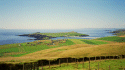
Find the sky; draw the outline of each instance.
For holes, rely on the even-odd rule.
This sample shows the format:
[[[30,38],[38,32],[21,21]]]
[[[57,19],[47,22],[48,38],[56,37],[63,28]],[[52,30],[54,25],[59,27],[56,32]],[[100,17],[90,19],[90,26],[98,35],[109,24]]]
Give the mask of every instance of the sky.
[[[125,28],[125,0],[0,0],[0,28],[5,29],[72,29],[89,28]]]

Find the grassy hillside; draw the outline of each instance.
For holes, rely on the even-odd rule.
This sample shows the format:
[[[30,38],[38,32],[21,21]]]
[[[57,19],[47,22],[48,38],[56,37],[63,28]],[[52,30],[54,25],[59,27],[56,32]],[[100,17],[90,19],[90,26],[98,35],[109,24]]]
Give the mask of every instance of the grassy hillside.
[[[104,37],[96,39],[98,40],[104,40],[108,41],[121,42],[125,42],[125,37],[112,36],[110,37]]]
[[[44,40],[42,41],[38,41],[27,43],[21,43],[20,45],[18,44],[14,44],[8,45],[10,44],[6,45],[0,45],[0,56],[5,56],[3,57],[12,56],[17,57],[27,54],[42,50],[53,48],[60,47],[60,46],[64,46],[73,45],[74,43],[73,42],[69,40],[63,41],[64,40],[60,41],[62,40],[58,41],[55,40],[54,45],[53,44],[51,40]]]
[[[78,58],[86,57],[101,56],[109,56],[118,55],[125,54],[124,49],[125,51],[125,43],[111,43],[109,44],[96,45],[84,44],[78,44],[66,46],[59,47],[47,49],[43,50],[28,54],[24,55],[20,57],[6,57],[0,58],[0,62],[13,63],[22,62],[20,63],[25,62],[30,62],[44,59],[51,60],[59,58],[64,58],[71,57],[75,58],[73,57]]]
[[[1,45],[0,48],[0,56],[4,56],[5,57],[10,56],[17,57],[31,53],[36,52],[42,50],[53,48],[57,48],[58,47],[71,45],[76,44],[93,44],[94,45],[107,44],[107,42],[105,42],[94,40],[89,40],[75,39],[68,39],[70,40],[63,41],[63,40],[59,42],[55,40],[54,45],[51,40],[36,41],[35,42],[25,43],[17,44],[5,45]]]

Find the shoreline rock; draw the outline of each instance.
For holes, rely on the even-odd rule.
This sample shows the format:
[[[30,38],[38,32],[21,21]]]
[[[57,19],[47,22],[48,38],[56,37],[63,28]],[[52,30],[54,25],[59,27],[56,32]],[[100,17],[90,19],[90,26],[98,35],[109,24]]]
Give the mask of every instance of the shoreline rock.
[[[37,39],[28,39],[31,40],[46,40],[43,38],[47,37],[48,39],[53,38],[57,38],[55,37],[45,35],[37,34],[24,34],[22,35],[17,35],[20,36],[24,36],[33,37]]]
[[[113,35],[116,35],[121,32],[125,31],[125,29],[121,29],[114,31],[108,33],[113,33]]]

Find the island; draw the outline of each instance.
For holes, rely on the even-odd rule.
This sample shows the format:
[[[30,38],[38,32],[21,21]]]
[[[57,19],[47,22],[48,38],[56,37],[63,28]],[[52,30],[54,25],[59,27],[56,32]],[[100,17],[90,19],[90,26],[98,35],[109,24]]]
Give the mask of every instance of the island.
[[[81,37],[89,36],[90,35],[78,33],[73,31],[70,32],[66,32],[52,33],[43,33],[37,32],[32,34],[28,34],[18,35],[19,36],[25,36],[37,38],[33,40],[47,40],[52,38],[61,37],[74,37],[72,36],[76,37],[74,36]]]

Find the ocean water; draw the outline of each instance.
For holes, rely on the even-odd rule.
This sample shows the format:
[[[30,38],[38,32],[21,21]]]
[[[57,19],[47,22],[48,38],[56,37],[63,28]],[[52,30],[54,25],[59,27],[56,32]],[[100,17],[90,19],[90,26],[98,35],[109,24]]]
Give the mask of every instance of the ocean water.
[[[113,33],[109,33],[110,31],[114,31],[118,29],[112,28],[86,28],[82,29],[0,29],[0,45],[9,44],[16,43],[31,42],[36,40],[27,40],[30,39],[36,39],[32,37],[20,36],[17,35],[28,34],[38,32],[44,33],[48,33],[48,32],[52,33],[61,32],[65,32],[74,31],[80,33],[87,34],[90,36],[84,37],[62,37],[52,38],[53,40],[58,39],[68,39],[66,38],[73,39],[93,39],[103,37],[110,36],[114,36]]]

